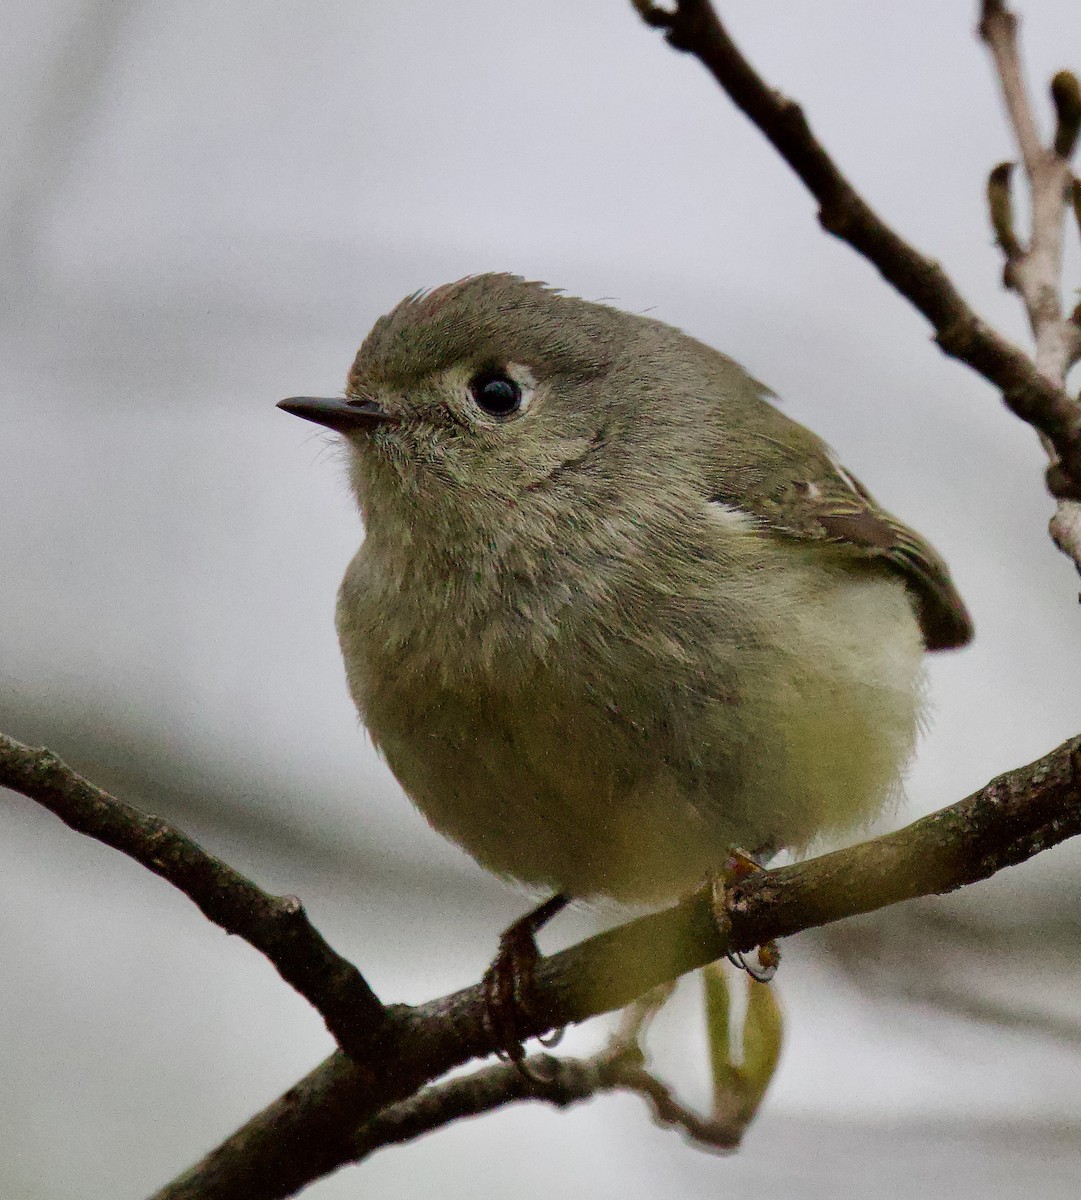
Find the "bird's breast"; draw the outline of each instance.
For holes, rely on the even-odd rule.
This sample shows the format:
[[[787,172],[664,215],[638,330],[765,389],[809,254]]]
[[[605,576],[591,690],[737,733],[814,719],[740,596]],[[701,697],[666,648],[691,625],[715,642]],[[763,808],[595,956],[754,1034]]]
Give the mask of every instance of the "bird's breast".
[[[348,570],[339,598],[338,625],[352,694],[373,738],[404,788],[432,824],[496,872],[574,894],[650,900],[676,895],[722,862],[729,846],[803,846],[822,830],[853,825],[885,802],[913,745],[919,704],[921,639],[902,584],[890,577],[846,572],[780,550],[741,561],[730,553],[693,555],[676,543],[670,570],[662,547],[652,561],[618,559],[599,574],[552,553],[553,571],[535,574],[527,587],[520,578],[425,580],[391,570],[365,547]]]

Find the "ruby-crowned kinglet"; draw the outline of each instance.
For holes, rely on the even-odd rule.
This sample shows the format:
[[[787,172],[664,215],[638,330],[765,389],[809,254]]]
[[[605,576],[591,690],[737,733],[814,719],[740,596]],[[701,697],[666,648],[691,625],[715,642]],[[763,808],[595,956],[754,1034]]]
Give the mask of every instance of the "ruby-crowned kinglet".
[[[569,896],[657,902],[684,893],[722,867],[733,845],[758,853],[804,848],[818,834],[852,827],[870,818],[896,790],[920,722],[923,651],[962,646],[972,636],[969,617],[943,562],[926,542],[879,507],[819,438],[771,406],[768,391],[730,359],[666,324],[567,296],[511,275],[489,273],[412,296],[376,323],[357,355],[343,399],[291,398],[282,408],[343,433],[367,535],[339,590],[337,624],[352,696],[372,738],[406,791],[432,824],[496,873]]]

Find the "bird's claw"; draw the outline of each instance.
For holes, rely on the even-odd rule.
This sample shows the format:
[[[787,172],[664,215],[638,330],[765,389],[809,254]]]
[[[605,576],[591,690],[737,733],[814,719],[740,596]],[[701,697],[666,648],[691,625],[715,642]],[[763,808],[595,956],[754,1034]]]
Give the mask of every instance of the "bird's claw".
[[[482,983],[484,1004],[483,1025],[497,1056],[504,1061],[510,1061],[528,1078],[536,1082],[545,1081],[527,1061],[523,1043],[522,1017],[529,1015],[539,953],[535,938],[540,928],[567,904],[566,898],[557,895],[510,926],[501,937],[497,954],[485,974]],[[540,1040],[544,1046],[553,1046],[560,1040],[563,1030],[557,1030]]]
[[[710,877],[709,882],[710,896],[713,919],[721,935],[727,938],[731,933],[731,918],[729,910],[729,890],[732,885],[763,869],[760,863],[751,855],[737,848],[731,848],[723,871]],[[780,964],[781,952],[776,942],[772,940],[757,947],[757,964],[750,963],[743,952],[732,949],[727,951],[725,957],[739,969],[745,971],[750,978],[758,982],[767,983],[773,979]]]
[[[775,941],[770,941],[758,947],[758,965],[750,963],[742,952],[729,950],[725,957],[738,968],[744,971],[752,979],[761,983],[769,983],[774,977],[779,966],[781,956],[779,947]]]

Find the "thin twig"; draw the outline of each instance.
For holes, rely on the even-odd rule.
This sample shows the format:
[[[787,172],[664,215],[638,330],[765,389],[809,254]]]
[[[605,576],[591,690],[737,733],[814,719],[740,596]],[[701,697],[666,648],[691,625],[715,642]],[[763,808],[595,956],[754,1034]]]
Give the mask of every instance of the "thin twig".
[[[353,1163],[358,1163],[382,1147],[401,1144],[441,1128],[454,1121],[487,1113],[514,1102],[538,1100],[563,1108],[609,1091],[628,1090],[646,1099],[658,1124],[680,1127],[689,1139],[713,1149],[731,1149],[738,1145],[739,1135],[733,1133],[731,1123],[708,1120],[677,1101],[671,1089],[646,1068],[642,1040],[648,1026],[674,990],[674,981],[649,992],[624,1009],[618,1028],[601,1051],[585,1059],[537,1054],[526,1058],[524,1071],[515,1063],[502,1063],[425,1088],[413,1096],[380,1112],[362,1127],[355,1137]]]
[[[512,1103],[540,1100],[560,1108],[584,1101],[621,1085],[602,1058],[559,1058],[546,1054],[529,1055],[524,1061],[526,1072],[513,1063],[500,1063],[425,1089],[378,1114],[360,1128],[353,1140],[349,1162],[358,1163],[383,1147],[403,1144],[459,1120],[480,1115]]]
[[[984,878],[1081,833],[1081,740],[1078,736],[1032,764],[1000,776],[963,801],[883,837],[799,864],[753,874],[729,888],[730,937],[721,936],[707,893],[596,936],[538,963],[529,1013],[522,1015],[522,1035],[527,1038],[625,1006],[650,989],[736,950],[747,952],[763,942],[923,895],[948,892]],[[155,1200],[278,1200],[349,1160],[358,1129],[382,1110],[405,1099],[447,1071],[493,1051],[486,1025],[483,987],[479,984],[417,1007],[388,1009],[383,1038],[362,1066],[336,1053],[189,1171],[156,1194]]]
[[[981,37],[991,50],[1002,89],[1007,113],[1019,147],[1027,173],[1030,177],[1039,173],[1047,153],[1042,144],[1030,103],[1017,42],[1017,18],[1001,0],[984,0],[981,18],[978,29]]]
[[[533,1055],[524,1059],[528,1074],[513,1064],[497,1064],[428,1088],[374,1116],[355,1136],[350,1163],[359,1163],[379,1149],[412,1141],[458,1120],[478,1116],[521,1101],[541,1101],[563,1108],[615,1091],[626,1091],[641,1096],[650,1106],[654,1120],[661,1126],[678,1128],[693,1143],[713,1150],[732,1151],[741,1140],[730,1122],[704,1117],[678,1100],[673,1090],[632,1055],[613,1056],[607,1051],[587,1059]]]
[[[708,0],[678,0],[672,9],[661,8],[647,0],[632,1],[647,24],[662,29],[669,44],[698,58],[735,103],[766,136],[819,203],[819,220],[824,228],[856,249],[932,323],[937,344],[947,353],[970,366],[999,389],[1008,408],[1048,438],[1060,460],[1056,481],[1060,494],[1081,499],[1081,410],[1057,380],[1048,376],[1018,348],[994,330],[973,311],[941,267],[903,240],[860,196],[813,133],[800,106],[765,83],[735,45]],[[993,2],[986,7],[995,12],[1003,7]]]
[[[1002,0],[985,0],[978,32],[990,50],[1010,120],[1024,164],[1032,206],[1032,231],[1028,246],[1010,245],[1001,237],[1001,197],[988,187],[991,222],[1005,257],[1004,282],[1022,298],[1035,342],[1035,365],[1046,376],[1062,384],[1081,354],[1081,330],[1072,315],[1064,318],[1062,298],[1063,234],[1072,181],[1068,159],[1075,147],[1081,119],[1081,88],[1072,72],[1062,70],[1053,77],[1050,90],[1058,121],[1052,145],[1044,146],[1040,140],[1029,94],[1024,79],[1018,42],[1018,21]],[[1049,529],[1054,542],[1081,569],[1081,503],[1067,480],[1072,470],[1061,463],[1061,448],[1045,436],[1042,440],[1051,460],[1046,483],[1058,501]]]
[[[215,925],[242,938],[271,961],[283,979],[315,1007],[343,1049],[362,1056],[384,1022],[385,1009],[355,967],[336,953],[311,924],[298,898],[270,895],[160,817],[148,815],[114,797],[76,773],[49,750],[30,748],[0,733],[0,784],[35,800],[71,828],[124,853],[186,894]]]
[[[1028,248],[1014,255],[1012,273],[1024,301],[1037,345],[1037,362],[1042,372],[1061,382],[1068,366],[1057,328],[1061,321],[1062,236],[1070,174],[1066,157],[1041,144],[1022,72],[1017,34],[1018,20],[1002,3],[986,4],[979,30],[991,53],[1031,190],[1033,210],[1032,233]],[[1076,113],[1077,82],[1069,72],[1060,72],[1051,88],[1060,116],[1058,139],[1072,146],[1077,134],[1068,135]]]

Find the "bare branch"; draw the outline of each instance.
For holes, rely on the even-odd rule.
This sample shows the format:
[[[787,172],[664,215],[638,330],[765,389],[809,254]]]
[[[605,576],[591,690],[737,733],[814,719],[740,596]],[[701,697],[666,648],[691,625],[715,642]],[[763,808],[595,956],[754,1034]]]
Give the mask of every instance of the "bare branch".
[[[715,960],[729,950],[749,951],[763,942],[923,895],[952,891],[1026,859],[1081,832],[1081,737],[1076,737],[1030,765],[1000,776],[966,799],[891,834],[802,863],[750,875],[729,889],[731,928],[728,938],[721,936],[707,892],[604,933],[539,962],[530,1013],[523,1014],[522,1033],[527,1038],[622,1007],[650,989]],[[361,1126],[447,1071],[493,1051],[484,1018],[484,988],[479,984],[415,1008],[389,1008],[380,1042],[362,1065],[337,1052],[179,1179],[157,1193],[155,1200],[277,1200],[351,1159]]]
[[[704,1117],[678,1100],[671,1087],[642,1067],[627,1064],[622,1066],[617,1077],[619,1087],[639,1094],[650,1104],[655,1122],[659,1125],[678,1129],[692,1142],[716,1151],[730,1151],[738,1149],[745,1126],[726,1118]]]
[[[819,219],[825,229],[844,240],[871,261],[886,279],[927,317],[936,330],[936,340],[946,353],[963,361],[999,387],[1009,408],[1048,437],[1058,450],[1081,497],[1081,410],[1064,390],[1036,368],[1026,355],[990,328],[971,309],[938,264],[922,256],[883,221],[858,194],[812,132],[800,107],[765,83],[734,44],[707,0],[681,0],[671,12],[642,0],[635,0],[636,8],[650,24],[663,28],[670,44],[699,58],[734,102],[752,120],[786,160],[820,204]]]
[[[161,818],[142,813],[81,777],[49,750],[30,748],[0,733],[0,784],[36,801],[73,829],[124,853],[189,896],[207,918],[228,933],[238,935],[268,958],[283,978],[314,1006],[342,1048],[362,1055],[382,1024],[385,1010],[355,967],[335,953],[310,923],[301,902],[294,896],[271,896]]]
[[[358,1163],[382,1147],[407,1142],[459,1119],[476,1116],[519,1101],[540,1100],[562,1108],[610,1091],[623,1090],[639,1094],[649,1103],[658,1124],[679,1127],[689,1139],[714,1149],[730,1150],[738,1146],[744,1128],[730,1120],[706,1119],[677,1100],[671,1089],[647,1069],[641,1042],[644,1031],[674,989],[674,982],[653,990],[625,1009],[619,1028],[601,1052],[587,1059],[559,1058],[540,1053],[526,1059],[524,1072],[514,1063],[499,1064],[422,1090],[415,1095],[382,1111],[361,1128],[355,1139],[352,1163]]]
[[[1064,331],[1058,293],[1041,285],[1048,273],[1041,266],[1038,302],[1041,315],[1055,318],[1062,337],[1045,339],[1045,352],[1035,362],[984,322],[968,305],[939,264],[923,256],[888,226],[856,191],[812,131],[800,106],[765,83],[733,42],[708,0],[677,0],[673,9],[660,8],[649,0],[631,0],[645,23],[664,30],[667,41],[675,48],[692,54],[706,67],[729,96],[770,141],[819,203],[819,220],[824,229],[851,245],[930,321],[942,351],[970,366],[999,389],[1008,408],[1038,431],[1054,451],[1056,461],[1048,483],[1059,500],[1081,500],[1081,408],[1064,389],[1065,362],[1081,350],[1081,341]],[[1027,171],[1036,174],[1061,161],[1042,148],[1026,97],[1016,53],[1016,20],[998,0],[985,0],[981,28],[1003,66],[1003,85]],[[1081,507],[1059,504],[1051,535],[1081,571]],[[1061,242],[1042,234],[1038,249],[1030,249],[1028,258],[1061,260]],[[1033,231],[1054,228],[1036,209]],[[1059,213],[1065,184],[1059,183]]]
[[[382,1147],[405,1143],[459,1120],[480,1115],[512,1103],[537,1100],[564,1108],[621,1086],[617,1070],[602,1059],[557,1058],[544,1053],[524,1059],[528,1074],[511,1063],[500,1063],[425,1089],[413,1096],[384,1110],[360,1128],[353,1141],[349,1162],[358,1163]]]
[[[1032,237],[1027,251],[1012,254],[1004,247],[1011,284],[1022,295],[1037,344],[1037,363],[1045,373],[1061,382],[1068,367],[1063,353],[1061,323],[1062,234],[1065,212],[1065,199],[1070,177],[1065,157],[1040,144],[1020,63],[1016,17],[1001,3],[985,5],[979,31],[991,52],[1030,185],[1033,207]],[[1058,140],[1076,140],[1076,121],[1081,119],[1081,102],[1076,79],[1068,72],[1061,72],[1053,79],[1051,90],[1059,116]]]
[[[1073,315],[1064,318],[1062,299],[1063,238],[1067,199],[1073,187],[1068,162],[1076,142],[1081,118],[1081,89],[1074,74],[1062,70],[1051,81],[1051,94],[1058,118],[1053,146],[1047,149],[1040,143],[1020,62],[1017,20],[1001,0],[985,4],[979,30],[992,55],[1008,112],[1023,159],[1032,201],[1032,233],[1028,248],[1011,248],[999,235],[1001,212],[997,212],[992,196],[992,222],[1005,256],[1003,281],[1022,297],[1036,344],[1035,362],[1041,373],[1061,383],[1081,355],[1081,327]],[[1051,460],[1046,484],[1058,501],[1049,528],[1053,541],[1081,569],[1081,504],[1070,476],[1076,477],[1076,463],[1062,463],[1061,447],[1045,436],[1042,440]]]
[[[1017,42],[1017,19],[1001,0],[985,0],[979,25],[979,33],[993,55],[1008,115],[1020,150],[1027,174],[1031,177],[1039,172],[1047,156],[1047,152],[1042,144],[1029,100]]]
[[[351,1163],[358,1163],[385,1146],[403,1144],[461,1119],[482,1115],[512,1103],[537,1100],[562,1108],[614,1091],[630,1091],[646,1100],[658,1125],[678,1128],[689,1140],[714,1150],[729,1151],[738,1147],[742,1130],[734,1132],[730,1122],[702,1116],[678,1100],[670,1086],[657,1077],[634,1055],[611,1056],[606,1053],[589,1059],[559,1058],[544,1054],[529,1056],[525,1061],[528,1075],[513,1064],[498,1064],[426,1089],[376,1115],[356,1135]]]

